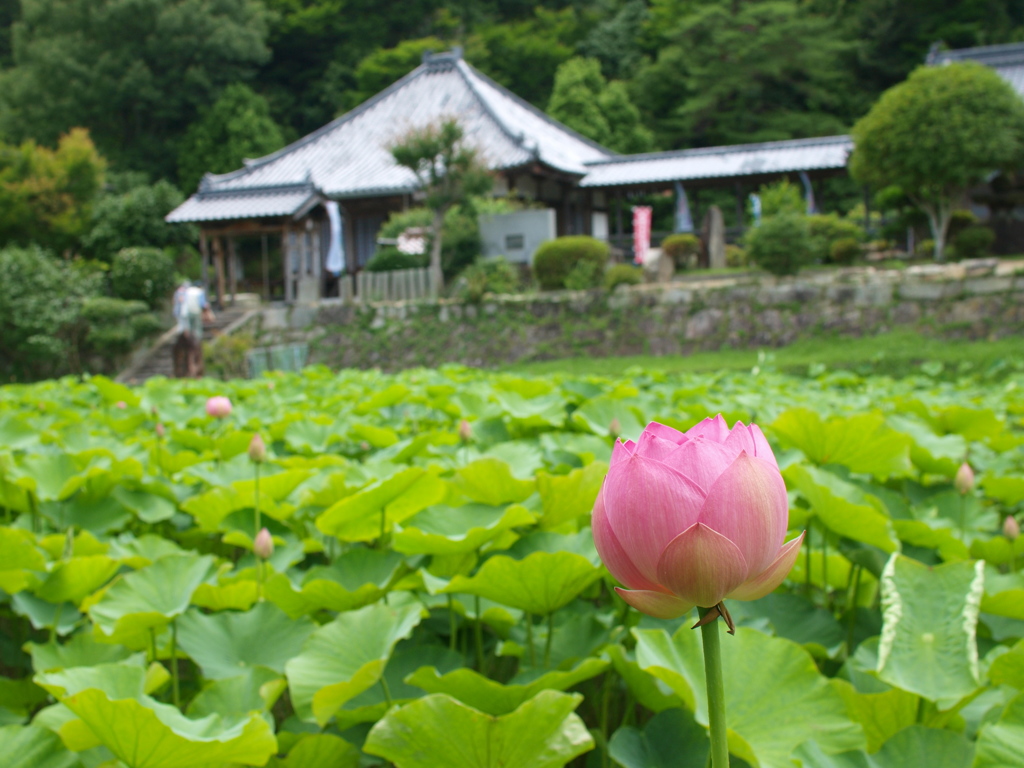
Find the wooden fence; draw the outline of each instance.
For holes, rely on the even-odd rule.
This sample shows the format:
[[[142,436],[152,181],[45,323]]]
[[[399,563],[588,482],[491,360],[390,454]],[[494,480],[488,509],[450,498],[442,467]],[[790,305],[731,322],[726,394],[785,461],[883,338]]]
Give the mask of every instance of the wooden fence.
[[[344,295],[350,291],[342,290],[342,300],[354,300],[364,302],[410,300],[426,298],[435,298],[437,294],[436,287],[432,285],[427,267],[412,269],[377,272],[362,271],[356,275],[356,289],[354,297]]]

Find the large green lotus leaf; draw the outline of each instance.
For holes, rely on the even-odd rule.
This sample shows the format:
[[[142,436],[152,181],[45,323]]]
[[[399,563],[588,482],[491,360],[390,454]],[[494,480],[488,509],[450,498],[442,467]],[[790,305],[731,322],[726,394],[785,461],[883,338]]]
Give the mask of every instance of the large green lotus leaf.
[[[516,426],[523,429],[550,427],[561,427],[566,417],[565,400],[559,395],[554,393],[526,398],[514,392],[503,392],[495,391],[493,395],[505,413]]]
[[[846,633],[830,612],[813,604],[809,599],[796,594],[776,592],[754,602],[737,604],[736,608],[742,610],[745,617],[763,616],[768,619],[776,636],[791,640],[802,645],[817,657],[830,655],[846,640]],[[738,620],[741,611],[734,610]]]
[[[144,488],[137,490],[130,490],[124,487],[117,487],[112,491],[112,495],[121,505],[130,510],[143,522],[149,524],[155,524],[172,518],[177,511],[177,506],[175,502],[158,493],[152,492]]]
[[[1009,702],[997,722],[984,725],[979,734],[976,750],[976,758],[972,768],[1024,768],[1024,693]]]
[[[663,710],[647,723],[642,731],[632,726],[622,726],[614,733],[608,744],[609,754],[614,761],[623,768],[706,768],[710,746],[707,733],[694,719],[691,713],[679,708]]]
[[[594,658],[587,658],[571,669],[549,671],[527,683],[503,685],[468,668],[463,668],[441,675],[435,667],[421,667],[405,681],[430,693],[441,693],[446,694],[473,708],[490,715],[500,716],[511,712],[541,691],[548,689],[562,691],[594,677],[607,669],[608,662]]]
[[[81,633],[73,636],[66,642],[62,644],[51,642],[44,644],[29,643],[26,647],[31,656],[33,669],[37,672],[44,672],[79,667],[88,667],[103,664],[113,664],[127,659],[131,654],[129,650],[121,646],[97,642],[90,634]]]
[[[330,566],[310,568],[306,573],[302,584],[298,587],[284,574],[273,574],[265,583],[266,596],[293,619],[323,609],[339,612],[356,609],[377,601],[382,597],[403,567],[404,559],[401,554],[388,550],[377,550],[359,546],[340,556]]]
[[[197,719],[215,714],[224,715],[246,715],[252,712],[265,712],[272,708],[277,700],[287,687],[286,681],[281,674],[266,667],[254,666],[233,677],[219,679],[208,685],[193,698],[186,711],[189,718]]]
[[[1015,645],[1012,649],[993,660],[989,668],[989,678],[994,685],[1009,685],[1024,691],[1024,639]]]
[[[35,545],[35,537],[29,532],[14,528],[0,527],[0,589],[10,594],[15,594],[35,584],[39,578],[34,572],[46,571],[46,560],[43,554]]]
[[[68,751],[55,733],[47,729],[33,725],[25,726],[10,725],[5,727],[0,727],[0,755],[4,756],[4,768],[79,768],[81,764],[76,754]]]
[[[407,520],[405,526],[397,526],[391,541],[392,547],[399,552],[410,554],[428,554],[447,555],[476,551],[484,544],[510,528],[528,525],[535,521],[535,515],[521,505],[515,504],[504,507],[473,503],[457,507],[442,505],[431,506]]]
[[[1024,477],[1014,476],[994,476],[986,475],[982,481],[982,486],[985,492],[989,497],[1001,501],[1008,506],[1012,506],[1024,501]]]
[[[898,731],[876,754],[868,754],[862,751],[848,752],[837,754],[826,754],[819,746],[812,742],[803,745],[794,753],[804,768],[906,768],[922,766],[929,768],[971,768],[974,749],[963,735],[950,731],[913,725]],[[1002,768],[1010,768],[1009,764],[1001,763]]]
[[[359,415],[365,415],[407,400],[413,391],[403,384],[394,384],[371,394],[354,408],[353,412]]]
[[[181,509],[194,517],[203,531],[216,531],[225,527],[224,521],[234,513],[240,510],[255,509],[255,497],[252,491],[244,492],[232,487],[218,487],[203,493],[193,496],[181,504]],[[269,517],[280,520],[286,519],[295,511],[292,505],[279,503],[261,493],[260,504],[261,513]]]
[[[478,458],[495,458],[507,463],[514,477],[520,480],[532,481],[537,472],[544,466],[544,455],[534,442],[527,442],[520,440],[500,442],[487,448],[483,456]],[[473,456],[474,460],[479,457]]]
[[[47,698],[46,693],[29,678],[11,679],[4,677],[0,677],[0,712],[20,723]]]
[[[585,516],[589,516],[608,469],[604,462],[596,461],[580,469],[576,469],[565,475],[553,475],[542,473],[537,474],[537,486],[541,500],[543,513],[538,526],[543,529],[552,529]]]
[[[963,437],[955,434],[940,436],[934,433],[928,425],[908,416],[889,415],[888,422],[895,430],[911,438],[910,455],[912,461],[921,471],[953,477],[967,452],[967,443]]]
[[[444,756],[445,768],[558,768],[593,748],[593,740],[582,721],[573,711],[584,697],[547,690],[543,691],[510,714],[494,717],[475,710],[444,694],[432,694],[405,706],[393,710],[373,727],[363,747],[364,752],[381,756],[395,764],[396,768],[436,768],[439,756]]]
[[[898,543],[883,502],[827,470],[804,464],[794,464],[784,470],[783,475],[789,488],[797,490],[807,499],[813,512],[829,529],[842,536],[878,547],[888,553],[898,549]]]
[[[133,517],[131,511],[112,495],[96,499],[81,493],[76,493],[64,501],[42,501],[39,506],[40,513],[51,521],[54,526],[60,529],[72,527],[91,531],[102,534],[124,529]]]
[[[193,592],[207,577],[213,565],[213,557],[190,554],[164,556],[152,564],[116,580],[92,602],[92,598],[83,606],[107,641],[123,643],[136,648],[144,647],[148,640],[147,633],[149,629],[160,629],[188,609]]]
[[[603,649],[602,653],[608,656],[616,672],[622,679],[639,704],[656,713],[669,709],[683,707],[683,701],[662,682],[641,669],[636,661],[634,653],[619,645],[609,645]]]
[[[897,553],[890,558],[881,578],[883,625],[879,646],[877,672],[882,681],[936,701],[955,701],[973,692],[979,685],[978,655],[975,632],[984,585],[984,563],[963,561],[931,567]]]
[[[442,592],[447,593],[462,593],[481,596],[502,604],[534,614],[548,614],[564,606],[600,577],[602,571],[583,556],[569,552],[536,552],[521,560],[500,555],[489,558],[472,578],[457,574]]]
[[[611,436],[616,437],[621,436],[627,439],[637,439],[644,427],[636,408],[623,398],[606,395],[602,395],[589,400],[572,413],[573,425],[603,437]],[[610,434],[614,420],[618,422],[618,429],[615,435]]]
[[[819,673],[810,655],[798,645],[782,638],[773,638],[751,629],[740,627],[732,638],[722,640],[727,723],[730,731],[730,749],[751,764],[767,768],[791,768],[790,756],[795,747],[812,738],[830,754],[862,748],[865,742],[862,728],[848,717],[844,701],[834,686]],[[632,630],[637,642],[636,655],[639,666],[668,685],[695,714],[697,721],[703,725],[708,723],[701,634],[684,625],[671,638],[665,630]]]
[[[83,470],[70,454],[62,453],[35,453],[23,457],[10,468],[9,478],[17,485],[33,492],[39,501],[58,501],[69,497],[81,487],[82,480],[80,474]],[[107,470],[95,468],[99,473]]]
[[[174,542],[161,536],[153,534],[146,534],[135,539],[129,534],[124,534],[111,542],[109,552],[111,556],[120,560],[129,567],[137,570],[151,564],[157,560],[170,555],[182,554],[184,550]]]
[[[910,545],[927,549],[934,549],[944,561],[965,560],[969,558],[970,553],[967,547],[954,531],[948,528],[940,527],[934,527],[923,520],[892,520],[894,530],[901,541]]]
[[[985,594],[982,600],[981,609],[986,613],[1020,620],[1024,620],[1024,574],[1018,573],[1002,574],[990,566],[986,569],[985,582]]]
[[[363,440],[370,444],[373,448],[385,448],[398,442],[399,438],[397,433],[392,429],[384,427],[379,427],[367,424],[356,424],[351,427],[350,434],[357,440]]]
[[[181,648],[201,667],[204,677],[210,679],[233,678],[252,666],[263,666],[283,674],[285,663],[300,652],[304,643],[317,626],[307,618],[292,619],[271,603],[262,602],[246,613],[226,612],[215,614],[204,614],[193,608],[178,619],[178,641]]]
[[[290,469],[285,471],[272,474],[261,474],[259,482],[259,496],[261,505],[266,501],[280,502],[287,498],[304,482],[310,477],[313,471],[306,469]],[[254,500],[249,506],[255,506],[255,478],[232,482],[232,486],[244,498]]]
[[[0,445],[9,451],[20,450],[32,451],[39,445],[40,431],[35,428],[23,417],[13,414],[8,414],[0,418]]]
[[[846,702],[848,715],[863,727],[867,741],[867,752],[874,753],[890,738],[903,729],[917,722],[920,699],[917,695],[895,687],[879,693],[862,693],[852,685],[843,680],[836,679],[833,683]]]
[[[497,506],[513,503],[522,502],[536,490],[536,483],[531,480],[521,480],[515,477],[509,464],[497,458],[482,458],[458,469],[452,482],[472,500],[488,505]]]
[[[316,454],[324,452],[332,443],[344,441],[345,426],[328,418],[317,417],[310,419],[300,419],[289,424],[284,433],[283,439],[290,448],[300,453]]]
[[[191,597],[191,604],[195,606],[213,611],[233,610],[238,611],[247,611],[259,600],[259,588],[258,583],[253,572],[253,578],[239,578],[235,580],[217,584],[205,583],[199,585]]]
[[[423,610],[419,603],[407,603],[391,606],[380,603],[342,614],[313,633],[303,646],[302,652],[287,663],[285,668],[295,712],[301,719],[314,720],[322,726],[347,702],[380,680],[391,652],[398,641],[408,636],[423,618]]]
[[[272,757],[267,768],[360,768],[360,752],[356,747],[337,736],[325,733],[305,735],[294,745],[284,758]]]
[[[276,750],[276,740],[268,723],[257,713],[247,717],[224,717],[212,715],[196,720],[187,718],[174,707],[155,701],[144,693],[146,671],[142,667],[115,664],[37,675],[37,681],[83,721],[101,743],[130,768],[193,768],[210,764],[237,763],[244,765],[263,765]]]
[[[58,635],[65,635],[75,630],[82,621],[84,617],[72,603],[56,604],[45,601],[28,592],[21,592],[11,597],[11,605],[16,613],[28,619],[34,628],[38,630],[55,628]]]
[[[81,557],[76,557],[55,563],[45,579],[35,590],[37,596],[50,602],[57,603],[69,602],[78,603],[106,583],[116,573],[120,566],[119,562],[103,554]]]
[[[771,430],[784,444],[800,449],[809,460],[816,464],[840,464],[854,472],[872,475],[880,479],[911,474],[910,450],[910,439],[887,426],[882,415],[875,413],[867,413],[846,417],[834,417],[824,422],[818,413],[807,408],[798,407],[784,411],[771,425]]]
[[[388,529],[396,523],[401,523],[426,508],[442,502],[448,494],[448,485],[434,474],[418,467],[411,467],[335,503],[316,519],[317,527],[324,533],[346,541],[369,541],[381,536],[382,522]]]

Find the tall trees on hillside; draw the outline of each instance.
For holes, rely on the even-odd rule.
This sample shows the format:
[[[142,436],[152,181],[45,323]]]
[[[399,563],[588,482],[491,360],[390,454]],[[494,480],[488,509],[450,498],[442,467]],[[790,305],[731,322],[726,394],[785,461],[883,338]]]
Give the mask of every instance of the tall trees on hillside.
[[[0,130],[15,141],[30,138],[51,145],[72,126],[87,126],[101,153],[122,169],[145,170],[153,175],[174,177],[176,143],[199,112],[213,103],[227,84],[251,78],[271,53],[265,43],[267,33],[266,12],[259,0],[22,0],[22,18],[13,26],[15,66],[0,75]]]

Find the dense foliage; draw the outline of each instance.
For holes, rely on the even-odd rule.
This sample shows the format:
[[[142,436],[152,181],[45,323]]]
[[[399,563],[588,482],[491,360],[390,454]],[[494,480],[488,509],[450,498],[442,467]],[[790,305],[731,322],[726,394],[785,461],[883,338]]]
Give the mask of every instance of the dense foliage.
[[[532,265],[534,276],[541,290],[556,290],[568,287],[567,281],[574,270],[578,270],[580,279],[586,282],[586,273],[592,277],[595,285],[600,283],[609,258],[609,248],[607,243],[588,236],[577,235],[561,237],[542,243],[535,252]],[[573,288],[591,287],[587,285],[574,284]],[[590,265],[579,269],[580,264]]]
[[[813,257],[812,242],[806,216],[790,213],[782,213],[764,219],[760,224],[747,232],[745,242],[749,258],[758,266],[776,275],[794,275],[802,267],[811,263]]]
[[[1024,380],[1019,372],[994,382],[981,374],[943,382],[928,365],[906,381],[819,370],[804,378],[769,372],[667,376],[636,371],[622,379],[528,378],[453,368],[396,374],[315,370],[229,384],[153,380],[135,391],[102,378],[0,388],[0,718],[0,747],[13,767],[264,765],[318,768],[466,766],[583,766],[588,750],[597,764],[644,768],[671,754],[673,764],[705,765],[707,750],[702,668],[693,617],[658,622],[625,607],[595,554],[588,519],[617,434],[634,439],[649,419],[684,428],[715,412],[764,426],[790,492],[790,535],[808,530],[803,552],[784,587],[763,600],[730,606],[739,630],[722,641],[734,765],[829,767],[856,765],[1020,768],[1024,712],[1023,537],[1012,538],[1024,498]],[[234,409],[223,421],[206,416],[203,402],[214,393],[230,395]],[[266,563],[253,557],[254,533],[266,525],[275,547]],[[270,449],[257,467],[245,451],[258,431]],[[977,486],[953,485],[965,456],[977,471]]]

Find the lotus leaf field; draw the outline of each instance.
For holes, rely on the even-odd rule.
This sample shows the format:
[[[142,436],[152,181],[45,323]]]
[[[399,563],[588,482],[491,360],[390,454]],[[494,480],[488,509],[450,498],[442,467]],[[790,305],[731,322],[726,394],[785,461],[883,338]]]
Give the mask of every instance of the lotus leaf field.
[[[710,414],[760,424],[776,452],[789,493],[791,535],[808,530],[802,553],[783,587],[760,601],[730,604],[738,633],[722,638],[730,745],[733,766],[832,768],[1012,768],[1024,762],[1024,537],[1013,537],[1024,499],[1024,375],[889,378],[816,370],[803,377],[772,372],[670,375],[630,370],[617,379],[518,375],[445,368],[400,373],[306,371],[232,383],[152,381],[134,390],[100,377],[0,388],[0,763],[7,768],[203,768],[270,765],[279,768],[552,768],[562,765],[635,768],[705,768],[708,752],[706,696],[695,614],[673,621],[655,620],[625,606],[595,551],[588,520],[617,434],[634,439],[650,419],[684,429]],[[214,394],[230,397],[234,411],[222,420],[208,417],[203,404]],[[253,554],[254,535],[264,525],[273,534],[273,554],[264,562]],[[952,481],[965,457],[977,473],[974,487],[961,494]],[[267,462],[254,465],[246,450],[257,431],[268,444]]]

